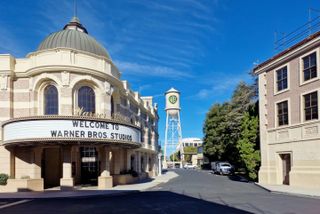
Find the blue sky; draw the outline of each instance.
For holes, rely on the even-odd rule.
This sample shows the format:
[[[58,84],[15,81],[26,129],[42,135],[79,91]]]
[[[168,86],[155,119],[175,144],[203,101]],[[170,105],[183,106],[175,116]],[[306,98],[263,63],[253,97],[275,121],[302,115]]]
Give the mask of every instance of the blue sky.
[[[308,8],[320,9],[320,2],[316,0],[270,0],[266,1],[246,0],[107,0],[78,0],[78,16],[91,35],[106,47],[113,60],[122,73],[122,78],[129,81],[133,90],[139,91],[146,96],[153,95],[155,100],[159,105],[160,124],[159,128],[161,141],[164,141],[165,114],[164,109],[164,92],[172,86],[181,91],[181,116],[183,137],[203,137],[202,128],[205,115],[212,104],[229,100],[233,90],[240,80],[250,82],[251,78],[248,74],[253,67],[255,63],[261,62],[275,54],[274,49],[274,32],[287,33],[308,21]],[[42,40],[50,33],[60,30],[73,17],[73,0],[0,0],[0,53],[10,53],[17,57],[23,57],[28,53],[34,51]],[[313,11],[312,17],[320,15]]]

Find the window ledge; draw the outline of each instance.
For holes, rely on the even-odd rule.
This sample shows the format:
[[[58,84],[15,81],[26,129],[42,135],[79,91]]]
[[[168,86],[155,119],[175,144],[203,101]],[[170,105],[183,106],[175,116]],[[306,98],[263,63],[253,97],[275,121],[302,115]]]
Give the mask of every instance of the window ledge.
[[[274,96],[277,95],[284,93],[290,90],[291,89],[288,88],[284,89],[280,91],[275,92],[274,95]]]
[[[319,80],[319,77],[315,77],[315,78],[310,79],[306,81],[303,81],[301,84],[300,82],[300,86],[306,85]]]

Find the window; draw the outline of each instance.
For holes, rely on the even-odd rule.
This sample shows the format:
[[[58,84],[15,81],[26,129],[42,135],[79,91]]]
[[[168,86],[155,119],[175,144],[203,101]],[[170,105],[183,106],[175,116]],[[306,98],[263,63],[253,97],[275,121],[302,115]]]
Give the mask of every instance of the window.
[[[287,66],[284,67],[276,71],[277,79],[277,91],[280,91],[288,88],[288,79],[287,70]]]
[[[121,105],[126,106],[127,106],[127,99],[123,97],[120,97],[120,101]]]
[[[310,80],[311,79],[317,77],[317,69],[316,56],[316,52],[313,53],[303,58],[303,67],[304,81]]]
[[[280,126],[284,125],[288,125],[288,101],[284,101],[282,102],[281,102],[277,104],[278,114],[278,125]]]
[[[304,96],[305,115],[305,119],[306,121],[309,120],[318,119],[318,97],[317,92],[315,92],[305,95]]]
[[[44,91],[44,101],[45,109],[44,114],[47,115],[54,115],[58,114],[58,93],[57,89],[54,85],[50,85],[46,87]]]
[[[83,108],[84,112],[88,112],[95,113],[95,94],[92,88],[91,88],[87,86],[84,86],[80,88],[78,92],[78,106],[79,108]]]

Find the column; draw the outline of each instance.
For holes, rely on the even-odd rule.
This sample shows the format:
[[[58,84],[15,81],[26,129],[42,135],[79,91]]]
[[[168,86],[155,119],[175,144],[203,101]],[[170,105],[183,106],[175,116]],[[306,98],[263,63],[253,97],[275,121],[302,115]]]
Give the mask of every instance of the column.
[[[37,179],[41,179],[41,166],[42,150],[44,149],[40,148],[37,148],[37,147],[33,149],[34,156],[33,165],[33,170],[34,170],[32,178]]]
[[[120,173],[121,157],[120,151],[121,152],[119,149],[115,149],[114,151],[113,149],[114,157],[114,173],[115,175],[119,175]]]
[[[65,146],[62,148],[63,158],[62,170],[63,169],[62,177],[60,180],[60,185],[61,190],[64,190],[73,189],[74,185],[74,179],[72,176],[72,170],[71,155],[72,147],[70,146]]]
[[[132,165],[131,160],[131,152],[128,148],[126,156],[127,158],[126,162],[127,160],[127,169],[126,167],[127,171],[131,170],[131,163]]]
[[[137,173],[140,174],[141,172],[141,152],[137,152],[137,156],[136,154],[137,160]]]
[[[158,170],[158,175],[161,175],[162,173],[162,168],[161,161],[162,163],[161,157],[161,153],[159,153],[158,156],[158,168],[157,166]]]
[[[99,151],[101,158],[101,170],[102,170],[101,174],[98,178],[98,189],[103,189],[112,188],[113,186],[113,179],[111,175],[110,177],[110,148],[106,146],[100,148],[100,153]]]
[[[150,164],[152,163],[149,162],[150,154],[148,153],[147,152],[145,158],[146,156],[146,170],[148,177],[152,177],[153,175],[152,176],[152,171],[150,171]]]
[[[28,188],[31,189],[35,191],[43,191],[44,189],[44,181],[42,177],[41,176],[41,165],[42,155],[43,149],[38,147],[37,147],[33,149],[33,162],[32,166],[33,170],[32,177],[31,175],[32,182],[29,182],[28,184]],[[29,184],[30,183],[30,186]]]
[[[146,153],[145,158],[146,156],[146,165],[145,169],[146,167],[146,172],[150,173],[149,172],[150,165],[149,160],[149,156],[150,158],[149,153]]]

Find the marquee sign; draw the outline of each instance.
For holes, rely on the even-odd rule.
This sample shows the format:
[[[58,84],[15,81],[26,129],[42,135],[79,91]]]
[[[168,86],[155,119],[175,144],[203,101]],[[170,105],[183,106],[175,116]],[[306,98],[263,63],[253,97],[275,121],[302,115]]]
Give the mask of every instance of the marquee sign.
[[[93,140],[101,141],[105,140],[117,141],[139,143],[141,134],[139,129],[128,125],[125,125],[114,122],[98,121],[94,120],[66,119],[43,119],[39,120],[34,120],[14,121],[3,125],[3,139],[4,143],[11,142],[17,142],[32,139],[45,139],[60,140],[67,139],[71,140],[73,139],[87,141],[85,140],[95,141]]]

